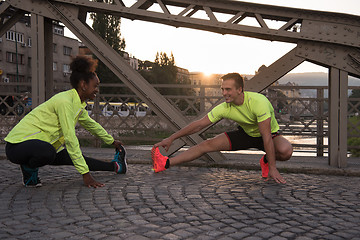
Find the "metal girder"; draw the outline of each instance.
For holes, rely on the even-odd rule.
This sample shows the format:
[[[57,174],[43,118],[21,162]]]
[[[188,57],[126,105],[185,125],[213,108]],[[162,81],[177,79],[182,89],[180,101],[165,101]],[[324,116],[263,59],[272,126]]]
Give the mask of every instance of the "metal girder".
[[[290,51],[282,57],[268,67],[261,67],[258,72],[255,76],[245,83],[245,90],[249,91],[260,92],[262,91],[292,70],[293,69],[305,61],[305,58],[299,57],[296,55],[297,47],[296,47]]]
[[[172,129],[176,131],[186,126],[187,122],[186,118],[178,111],[154,88],[137,72],[113,49],[98,35],[87,25],[81,22],[77,17],[79,9],[75,7],[66,6],[59,4],[53,4],[49,2],[43,10],[49,11],[53,14],[53,18],[60,21],[82,40],[89,49],[110,69],[138,96],[159,116],[166,120]],[[206,155],[207,158],[212,161],[219,161],[225,159],[223,155],[219,152],[213,152]],[[204,140],[197,134],[192,135],[187,137],[187,141],[194,145],[199,143]],[[33,1],[33,5],[37,3],[37,1]],[[37,8],[41,6],[40,4]]]
[[[352,15],[289,8],[227,0],[220,1],[210,0],[140,0],[130,6],[126,6],[121,2],[114,2],[118,4],[110,4],[102,2],[96,2],[89,0],[55,0],[53,1],[80,6],[90,11],[102,12],[126,18],[160,23],[178,27],[186,27],[220,33],[247,36],[267,40],[272,40],[295,43],[300,40],[306,40],[332,43],[342,45],[360,47],[360,17]],[[251,18],[258,22],[258,26],[251,26],[241,23],[244,18]],[[272,20],[281,21],[283,25],[271,27],[268,23]],[[202,12],[207,18],[200,17],[195,14]],[[220,15],[228,17],[223,20],[218,20]],[[171,8],[180,8],[180,14]],[[158,10],[151,9],[152,6],[158,6]],[[11,3],[18,0],[7,0]],[[300,25],[293,28],[296,24]]]
[[[336,167],[343,168],[347,166],[347,113],[348,107],[347,103],[348,81],[348,77],[347,72],[333,67],[329,71],[329,106],[330,104],[329,113],[329,160],[329,165]]]
[[[31,68],[32,74],[32,92],[31,90],[32,98],[32,105],[35,107],[44,102],[45,100],[45,53],[44,49],[45,43],[44,30],[45,32],[44,17],[36,14],[31,14],[31,36],[32,40],[31,55],[32,55],[31,62],[32,70]]]
[[[25,11],[17,9],[8,13],[7,12],[8,8],[9,10],[9,4],[5,2],[4,3],[0,5],[0,13],[1,17],[0,30],[0,36],[2,36],[16,23],[24,16]],[[9,13],[12,16],[4,22],[3,21],[5,20],[4,17],[8,16]]]
[[[360,49],[352,47],[345,46],[341,46],[334,44],[328,44],[306,41],[300,41],[296,50],[296,55],[300,57],[304,58],[309,61],[321,65],[325,67],[333,67],[349,72],[349,74],[355,77],[360,77]]]
[[[135,71],[131,69],[125,61],[85,24],[87,12],[100,12],[131,19],[148,21],[165,24],[177,27],[185,27],[209,31],[224,34],[231,34],[257,38],[266,40],[296,43],[297,47],[268,67],[263,69],[245,85],[245,89],[259,92],[306,60],[331,68],[329,86],[331,98],[330,135],[329,160],[331,165],[346,166],[346,121],[347,73],[360,78],[360,17],[351,15],[289,8],[225,0],[221,1],[211,0],[139,0],[128,7],[122,0],[114,0],[113,4],[88,0],[54,0],[50,1],[32,0],[6,0],[6,4],[44,18],[53,18],[62,22],[98,56],[122,81],[160,116],[169,123],[172,129],[176,131],[187,124],[186,119],[165,100],[162,96]],[[186,138],[190,143],[195,144],[203,140],[199,135],[193,135]],[[222,154],[209,153],[211,159],[223,159]],[[249,18],[256,21],[257,25],[246,24],[244,20]],[[178,148],[185,144],[180,140],[174,145]],[[280,25],[273,26],[271,20],[280,21]],[[5,11],[5,7],[1,7],[0,12]],[[4,24],[0,29],[4,34]],[[40,74],[41,67],[37,66]],[[6,24],[13,23],[8,20]],[[177,14],[174,9],[179,10]]]

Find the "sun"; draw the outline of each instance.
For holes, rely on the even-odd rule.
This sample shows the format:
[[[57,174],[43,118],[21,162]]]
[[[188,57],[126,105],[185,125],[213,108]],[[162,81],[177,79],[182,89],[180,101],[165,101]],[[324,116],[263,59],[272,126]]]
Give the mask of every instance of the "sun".
[[[208,72],[210,71],[206,71],[204,72],[203,73],[204,77],[209,77],[214,73]]]

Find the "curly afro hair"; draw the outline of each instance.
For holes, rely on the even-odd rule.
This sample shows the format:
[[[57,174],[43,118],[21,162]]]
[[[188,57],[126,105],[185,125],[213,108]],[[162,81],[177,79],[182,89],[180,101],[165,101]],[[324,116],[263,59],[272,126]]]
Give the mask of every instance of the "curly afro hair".
[[[73,88],[77,89],[80,81],[83,80],[87,83],[88,83],[90,79],[94,78],[96,75],[95,71],[98,63],[97,60],[95,60],[89,57],[85,56],[76,56],[72,61],[70,65],[70,68],[72,72],[70,78],[70,82]]]

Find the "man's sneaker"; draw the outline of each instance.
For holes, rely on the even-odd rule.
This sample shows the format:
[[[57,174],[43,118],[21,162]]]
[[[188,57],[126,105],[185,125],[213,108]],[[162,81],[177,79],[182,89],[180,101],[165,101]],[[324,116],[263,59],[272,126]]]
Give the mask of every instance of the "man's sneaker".
[[[260,160],[260,164],[262,172],[262,176],[263,178],[267,178],[268,176],[269,170],[269,166],[268,162],[266,163],[264,162],[265,154]]]
[[[120,151],[116,147],[116,151],[114,157],[115,158],[111,161],[115,163],[116,169],[115,167],[115,172],[119,174],[125,174],[127,170],[126,153],[125,148],[122,146],[120,146]]]
[[[155,172],[156,173],[166,170],[165,166],[167,161],[168,157],[162,155],[159,150],[158,147],[153,147],[151,151],[152,158],[153,164],[153,169]]]
[[[23,183],[25,187],[38,187],[42,186],[40,179],[38,177],[38,169],[40,168],[30,168],[24,165],[20,165],[21,170],[23,175]]]

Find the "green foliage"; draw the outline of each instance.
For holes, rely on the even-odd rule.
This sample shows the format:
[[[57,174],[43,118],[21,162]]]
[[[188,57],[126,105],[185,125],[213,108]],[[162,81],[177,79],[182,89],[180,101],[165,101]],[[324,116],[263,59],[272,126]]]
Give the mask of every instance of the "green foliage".
[[[140,73],[149,83],[154,84],[176,84],[177,69],[175,65],[175,61],[172,53],[170,57],[168,57],[166,53],[162,53],[162,51],[160,54],[157,52],[155,60],[153,63],[148,61],[146,61],[143,65],[144,69],[140,70]]]
[[[178,69],[175,64],[175,60],[173,54],[171,53],[170,57],[165,53],[161,52],[157,52],[154,62],[145,61],[140,63],[140,73],[149,83],[154,84],[174,84],[178,85],[185,84],[191,84],[190,79],[184,76],[180,77],[178,74]],[[194,96],[195,94],[194,90],[190,88],[171,87],[169,88],[156,88],[162,95],[187,96]],[[182,100],[177,102],[176,106],[182,111],[189,109],[186,113],[188,115],[194,114],[189,106],[189,104],[186,100]],[[195,106],[199,109],[200,104],[194,103]]]
[[[360,146],[360,138],[351,137],[353,138],[348,138],[348,142],[347,140],[348,146]],[[360,157],[360,149],[350,149],[351,155],[354,157]]]
[[[349,119],[348,132],[349,135],[358,135],[360,132],[360,126],[357,125],[359,125],[360,119],[360,117],[354,116]],[[360,145],[360,138],[358,137],[349,137],[347,142],[349,147],[353,146],[355,147],[359,147]],[[360,157],[360,149],[350,149],[350,151],[353,157]],[[357,126],[355,129],[350,130],[350,126]]]
[[[119,53],[121,53],[121,51],[125,49],[125,41],[121,36],[120,25],[121,27],[121,19],[112,15],[109,15],[101,13],[92,13],[90,16],[93,21],[93,28],[111,47]],[[112,4],[114,3],[113,0],[105,0],[105,2]],[[98,0],[99,2],[103,2],[103,0]]]
[[[284,109],[286,110],[288,109],[288,105],[289,105],[286,99],[288,98],[286,96],[282,91],[278,90],[277,92],[276,90],[277,96],[279,99],[277,103],[277,111],[280,113],[285,113],[284,110]]]
[[[126,47],[124,38],[121,38],[121,33],[120,29],[121,23],[121,18],[101,13],[92,13],[90,16],[93,21],[93,27],[94,31],[98,33],[110,46],[122,56],[123,56],[123,51]],[[97,69],[97,73],[101,82],[106,83],[121,83],[121,80],[103,63],[99,60],[98,68]],[[119,92],[119,89],[110,88],[101,89],[101,93],[116,93],[123,93]],[[113,4],[113,0],[104,0],[108,3]],[[123,88],[122,90],[124,94],[126,92]],[[99,2],[103,2],[103,0],[98,0]]]
[[[175,60],[173,54],[171,53],[170,57],[165,53],[161,52],[159,53],[157,52],[154,63],[147,61],[140,63],[141,70],[139,72],[149,83],[154,84],[190,84],[190,78],[181,78],[181,79],[177,77],[178,70],[175,64]],[[193,94],[191,89],[183,88],[158,88],[159,92],[164,95],[191,95]]]
[[[349,101],[350,105],[348,107],[348,112],[352,115],[357,112],[359,113],[360,111],[360,107],[359,100],[358,100],[360,97],[360,89],[353,89],[351,95],[348,97],[351,99],[355,99]]]
[[[351,95],[348,97],[353,98],[360,98],[360,89],[353,89]]]

